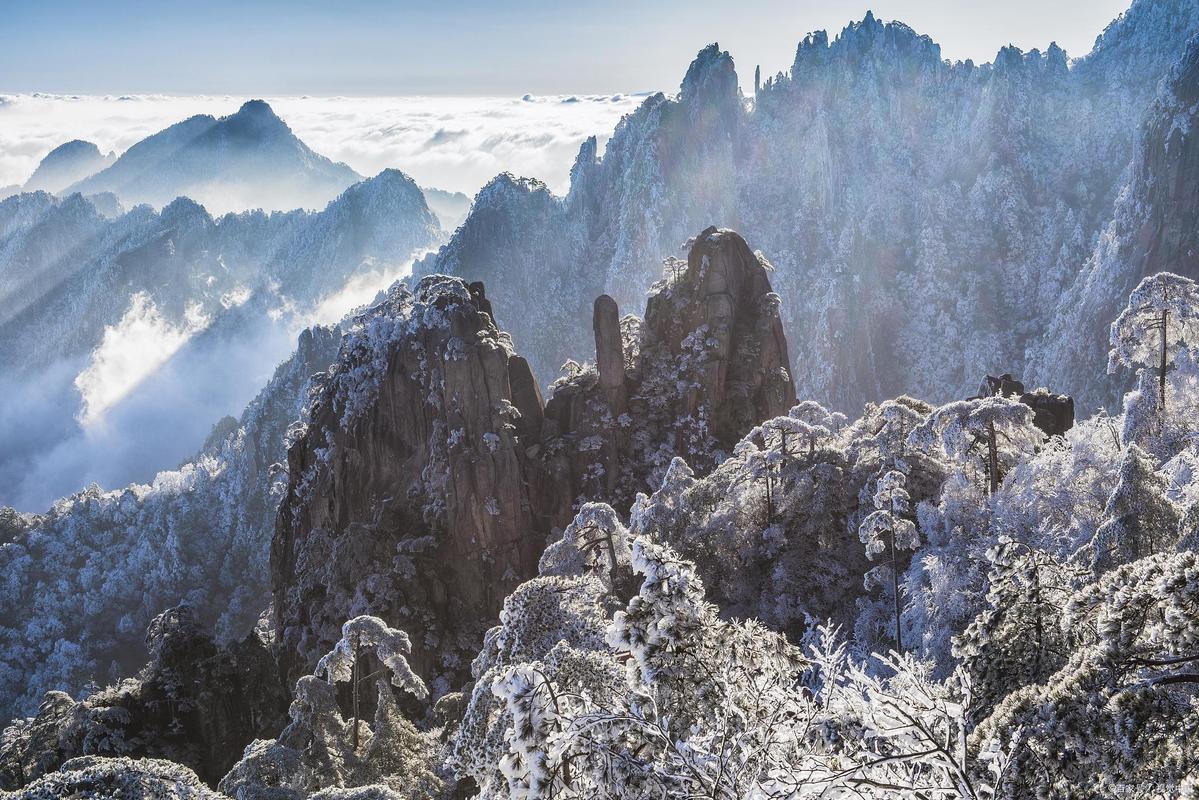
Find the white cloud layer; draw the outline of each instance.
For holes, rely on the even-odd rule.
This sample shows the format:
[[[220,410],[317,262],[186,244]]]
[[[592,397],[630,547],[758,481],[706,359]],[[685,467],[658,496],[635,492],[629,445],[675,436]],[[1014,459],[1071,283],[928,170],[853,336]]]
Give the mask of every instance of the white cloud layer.
[[[621,116],[634,110],[644,95],[606,95],[495,97],[264,97],[299,137],[317,152],[347,164],[367,177],[391,166],[405,171],[421,184],[471,194],[502,170],[543,180],[559,194],[568,188],[570,166],[582,140],[596,134],[604,143]],[[229,115],[249,98],[229,96],[82,96],[18,94],[0,96],[0,186],[24,183],[45,154],[68,139],[93,141],[102,150],[120,153],[140,139],[195,114]]]
[[[184,325],[176,326],[163,318],[153,300],[146,293],[136,293],[131,299],[129,308],[117,325],[106,327],[100,345],[93,351],[89,365],[76,377],[74,383],[82,398],[82,406],[76,418],[85,426],[95,423],[104,413],[160,367],[196,333],[204,329],[210,321],[201,312],[198,306],[189,307]]]

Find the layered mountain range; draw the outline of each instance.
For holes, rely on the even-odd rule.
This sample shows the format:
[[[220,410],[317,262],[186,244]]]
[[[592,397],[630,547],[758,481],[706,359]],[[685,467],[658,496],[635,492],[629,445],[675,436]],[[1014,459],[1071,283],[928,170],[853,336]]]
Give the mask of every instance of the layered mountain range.
[[[175,199],[159,212],[142,205],[115,219],[108,219],[78,193],[59,199],[43,193],[23,194],[0,202],[0,289],[5,309],[0,318],[0,369],[8,389],[0,418],[9,445],[0,459],[0,482],[6,501],[43,509],[58,491],[82,488],[88,475],[62,476],[66,485],[37,470],[36,463],[121,405],[138,404],[138,396],[159,397],[164,384],[180,399],[169,447],[125,471],[100,472],[108,486],[149,479],[157,469],[179,463],[199,442],[214,419],[241,408],[266,379],[274,362],[285,357],[297,332],[319,316],[331,322],[403,273],[412,255],[439,242],[441,230],[414,181],[394,169],[351,186],[320,212],[244,212],[215,218],[190,198]],[[188,376],[210,375],[213,385],[174,388]],[[358,285],[358,298],[338,300],[349,286]],[[37,483],[52,483],[31,494]],[[162,447],[144,439],[142,447]]]
[[[251,99],[235,113],[221,118],[197,114],[133,145],[108,167],[74,181],[65,191],[88,194],[112,192],[128,204],[147,203],[158,207],[184,195],[213,210],[320,208],[362,177],[344,163],[336,163],[308,148],[264,101]]]
[[[691,232],[713,223],[736,228],[769,255],[791,338],[794,374],[799,393],[847,411],[905,390],[938,400],[969,395],[981,372],[1029,371],[1038,383],[1065,378],[1049,364],[1063,337],[1051,327],[1081,290],[1085,264],[1100,262],[1114,219],[1133,207],[1148,209],[1146,168],[1183,176],[1188,153],[1187,101],[1170,82],[1187,81],[1188,41],[1199,28],[1199,7],[1191,0],[1137,3],[1107,28],[1089,55],[1072,63],[1058,46],[1024,52],[1008,46],[990,64],[948,63],[935,43],[900,23],[882,23],[870,15],[831,38],[819,31],[801,42],[791,69],[762,82],[751,99],[741,97],[732,57],[713,45],[701,51],[686,73],[678,96],[654,95],[616,128],[601,158],[593,140],[579,150],[568,195],[558,199],[537,181],[501,175],[479,193],[470,217],[449,243],[418,266],[421,273],[443,272],[486,281],[511,318],[503,321],[541,375],[557,368],[581,343],[561,335],[597,294],[608,292],[623,305],[635,303],[661,275],[661,257],[675,251]],[[1076,390],[1087,408],[1115,400],[1110,390],[1086,384]],[[1144,270],[1187,268],[1155,250]],[[1110,320],[1124,284],[1093,315]],[[1148,214],[1188,214],[1189,204],[1167,210],[1160,203]],[[1103,365],[1090,356],[1074,365],[1090,374]]]
[[[74,493],[37,516],[0,508],[0,710],[20,716],[0,739],[0,786],[25,798],[94,792],[237,798],[798,797],[1188,797],[1196,791],[1196,616],[1199,612],[1199,418],[1198,153],[1199,1],[1137,0],[1082,59],[1005,47],[992,64],[948,63],[930,38],[868,14],[836,36],[809,34],[790,67],[742,97],[732,57],[714,44],[700,51],[675,95],[655,94],[619,125],[601,156],[595,137],[581,147],[565,198],[533,179],[501,174],[482,189],[448,242],[419,187],[396,170],[350,186],[321,212],[211,214],[187,197],[114,215],[109,205],[168,179],[204,191],[237,183],[212,163],[242,165],[263,132],[285,145],[259,149],[308,189],[339,169],[293,143],[260,103],[220,120],[198,116],[147,140],[61,198],[35,191],[0,202],[0,367],[32,392],[0,438],[17,444],[0,469],[23,475],[42,449],[179,379],[234,400],[264,362],[297,345],[238,418],[188,411],[211,432],[151,482]],[[167,365],[131,387],[114,380],[134,373],[128,351]],[[32,414],[44,400],[72,400],[57,429]],[[416,251],[435,245],[408,280],[391,281]],[[1030,391],[1005,371],[1077,396]]]

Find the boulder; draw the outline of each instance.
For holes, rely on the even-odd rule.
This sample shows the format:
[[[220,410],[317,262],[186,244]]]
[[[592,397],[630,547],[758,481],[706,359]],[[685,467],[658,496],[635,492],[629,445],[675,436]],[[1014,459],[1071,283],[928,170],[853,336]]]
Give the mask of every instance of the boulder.
[[[1022,381],[1015,379],[1009,372],[998,377],[987,375],[980,385],[980,397],[997,396],[1017,398],[1020,402],[1034,409],[1034,424],[1048,436],[1063,435],[1074,426],[1074,399],[1066,395],[1055,394],[1044,388],[1039,388],[1032,392],[1027,392]]]
[[[1034,392],[1021,394],[1020,402],[1031,407],[1034,411],[1033,423],[1048,436],[1063,435],[1073,427],[1075,418],[1074,398],[1066,395],[1054,394],[1041,387]]]

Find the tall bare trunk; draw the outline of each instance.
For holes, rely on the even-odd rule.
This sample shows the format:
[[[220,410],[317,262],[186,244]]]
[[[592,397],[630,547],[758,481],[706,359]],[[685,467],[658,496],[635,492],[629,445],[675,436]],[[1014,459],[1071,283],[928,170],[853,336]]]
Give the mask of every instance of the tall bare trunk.
[[[1159,406],[1161,414],[1164,418],[1166,399],[1167,352],[1167,340],[1168,310],[1162,310],[1161,328],[1159,378]]]
[[[999,472],[996,431],[993,422],[988,422],[988,466],[990,494],[994,495],[998,489],[999,483]]]
[[[900,614],[900,600],[898,579],[897,556],[897,549],[895,545],[895,537],[893,529],[890,536],[890,545],[892,565],[895,626],[896,652],[903,652],[902,646]]]
[[[360,665],[359,651],[360,641],[356,636],[353,651],[352,684],[353,725],[351,734],[353,751],[357,752],[359,744],[359,699]]]

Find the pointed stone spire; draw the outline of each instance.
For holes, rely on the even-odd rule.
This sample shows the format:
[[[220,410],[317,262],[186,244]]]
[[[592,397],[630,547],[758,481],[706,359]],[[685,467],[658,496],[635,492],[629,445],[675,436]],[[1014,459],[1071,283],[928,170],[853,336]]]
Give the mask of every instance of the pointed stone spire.
[[[609,407],[614,416],[625,412],[626,394],[625,382],[626,374],[618,306],[614,299],[605,294],[598,297],[594,302],[593,325],[597,366],[600,384],[607,396]]]

